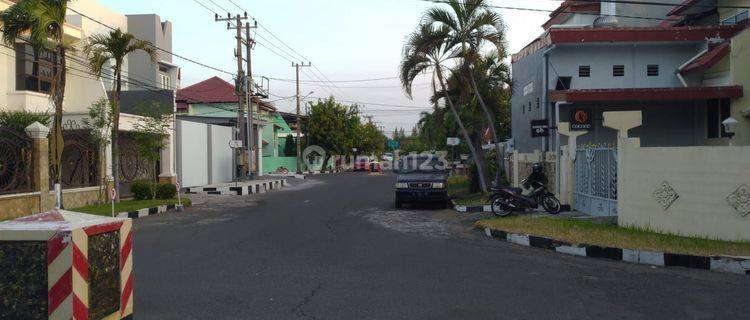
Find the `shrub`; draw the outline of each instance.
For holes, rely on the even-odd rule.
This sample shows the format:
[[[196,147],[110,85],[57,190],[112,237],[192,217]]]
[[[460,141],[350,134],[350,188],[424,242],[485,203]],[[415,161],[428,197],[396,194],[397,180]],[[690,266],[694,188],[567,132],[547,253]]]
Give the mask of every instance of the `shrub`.
[[[51,117],[50,112],[38,113],[23,111],[10,111],[0,110],[0,127],[4,127],[12,129],[20,133],[24,132],[25,128],[35,122],[39,122],[45,126],[49,126]]]
[[[162,200],[175,198],[177,193],[177,189],[175,185],[167,183],[163,183],[165,184],[158,184],[156,188],[156,198]]]
[[[132,184],[131,188],[131,192],[136,200],[149,200],[153,199],[155,191],[155,183],[150,181],[146,181],[140,180],[141,181],[136,181]]]

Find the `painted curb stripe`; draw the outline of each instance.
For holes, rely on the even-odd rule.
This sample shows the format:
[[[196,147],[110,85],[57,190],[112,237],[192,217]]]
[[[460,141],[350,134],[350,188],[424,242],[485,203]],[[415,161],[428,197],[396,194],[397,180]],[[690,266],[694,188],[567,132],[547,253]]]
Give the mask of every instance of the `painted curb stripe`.
[[[133,279],[132,272],[129,276],[125,286],[124,287],[122,292],[121,303],[121,316],[124,315],[127,306],[133,289]]]
[[[75,319],[77,320],[81,320],[88,319],[88,313],[89,315],[88,309],[84,303],[76,296],[74,294],[73,299],[73,314]]]
[[[619,248],[612,248],[596,246],[586,246],[586,254],[588,257],[604,259],[617,260],[623,261],[623,250]]]
[[[488,237],[495,238],[519,245],[544,249],[553,250],[559,253],[578,256],[627,262],[645,265],[675,267],[680,267],[738,274],[750,275],[750,260],[740,257],[708,257],[648,251],[584,245],[574,245],[552,239],[528,235],[508,233],[484,227],[483,233]]]
[[[668,253],[664,255],[665,266],[677,266],[691,268],[709,270],[711,269],[711,265],[710,258],[706,257],[693,256],[689,255],[673,254]]]
[[[58,281],[49,289],[48,293],[49,315],[51,315],[62,303],[66,298],[72,294],[72,270],[68,269]]]
[[[51,265],[53,261],[57,259],[57,258],[68,245],[70,241],[70,238],[66,239],[65,234],[58,233],[49,240],[47,242],[47,265]]]
[[[74,268],[84,281],[89,282],[88,263],[87,259],[75,243],[73,246],[73,259],[72,263]]]
[[[123,223],[122,221],[117,221],[119,222],[116,222],[89,227],[83,228],[84,232],[89,236],[100,234],[108,232],[116,231],[120,229]]]
[[[132,249],[132,232],[133,231],[129,232],[126,238],[125,242],[122,246],[121,252],[120,255],[120,268],[121,270],[124,266],[126,262],[127,258],[130,254]]]

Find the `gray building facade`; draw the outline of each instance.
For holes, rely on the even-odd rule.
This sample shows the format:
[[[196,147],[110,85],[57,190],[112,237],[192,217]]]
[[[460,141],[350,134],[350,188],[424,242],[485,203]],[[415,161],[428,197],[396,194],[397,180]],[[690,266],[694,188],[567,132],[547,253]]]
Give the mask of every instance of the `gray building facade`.
[[[129,56],[128,72],[132,81],[136,81],[143,85],[148,85],[153,88],[171,90],[176,91],[180,86],[180,68],[172,62],[172,55],[167,52],[172,52],[172,23],[168,21],[162,21],[158,15],[152,14],[141,14],[139,15],[127,15],[128,27],[129,32],[139,39],[152,42],[155,46],[164,50],[157,50],[158,54],[156,62],[152,62],[148,55],[143,52],[137,52]]]

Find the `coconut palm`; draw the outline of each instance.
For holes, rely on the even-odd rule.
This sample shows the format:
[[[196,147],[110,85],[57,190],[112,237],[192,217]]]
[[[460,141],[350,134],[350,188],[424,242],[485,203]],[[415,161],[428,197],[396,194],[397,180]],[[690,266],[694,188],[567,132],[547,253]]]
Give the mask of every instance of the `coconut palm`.
[[[449,43],[459,47],[463,56],[463,72],[474,92],[478,103],[485,115],[495,146],[497,154],[501,154],[494,118],[481,94],[472,70],[472,64],[481,60],[480,52],[483,45],[490,44],[496,47],[499,53],[504,55],[505,51],[504,40],[504,29],[502,17],[487,6],[487,0],[445,0],[449,8],[435,7],[427,10],[423,23],[449,29],[450,35]],[[500,184],[500,175],[496,174],[495,184]],[[500,156],[496,157],[498,167],[502,166]]]
[[[459,127],[460,132],[467,143],[475,160],[480,161],[477,152],[456,108],[447,90],[444,75],[444,63],[460,58],[460,53],[450,41],[450,29],[443,27],[435,27],[423,23],[407,40],[403,52],[403,59],[400,66],[400,79],[407,97],[412,98],[412,86],[416,77],[422,74],[432,72],[433,82],[437,81],[444,95],[445,100]],[[480,186],[483,192],[487,192],[486,176],[483,163],[477,163]]]
[[[64,145],[62,134],[62,118],[66,79],[66,55],[69,47],[64,41],[64,27],[68,0],[21,0],[0,13],[0,33],[2,33],[2,40],[5,44],[14,45],[17,39],[25,40],[38,52],[42,50],[51,50],[57,55],[58,63],[54,69],[50,99],[54,106],[55,111],[53,123],[53,136],[50,146],[51,150],[53,176],[56,186],[56,208],[62,208],[61,191],[59,187],[61,179],[61,161]]]
[[[119,202],[120,186],[120,163],[118,138],[120,111],[120,97],[122,86],[122,69],[126,56],[139,50],[148,54],[152,61],[156,61],[157,57],[156,49],[151,42],[137,39],[131,34],[123,31],[118,28],[107,34],[92,35],[84,45],[84,51],[88,57],[88,66],[92,73],[100,77],[104,69],[110,67],[110,62],[114,62],[114,90],[111,96],[113,108],[113,121],[111,137],[112,149],[113,174],[117,200]]]

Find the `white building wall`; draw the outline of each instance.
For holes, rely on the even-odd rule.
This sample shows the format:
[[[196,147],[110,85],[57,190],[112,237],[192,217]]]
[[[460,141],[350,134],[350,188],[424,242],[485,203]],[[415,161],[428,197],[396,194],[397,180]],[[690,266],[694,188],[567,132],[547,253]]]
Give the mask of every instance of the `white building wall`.
[[[177,124],[179,132],[178,149],[179,150],[178,157],[178,176],[182,187],[203,186],[209,183],[208,171],[206,166],[209,162],[207,150],[208,146],[208,125],[200,123],[178,120]]]
[[[210,163],[212,172],[210,183],[220,183],[231,182],[233,179],[233,150],[229,147],[229,143],[233,140],[233,132],[232,128],[228,127],[211,125],[211,142],[210,146],[211,150],[210,154],[212,158]]]

